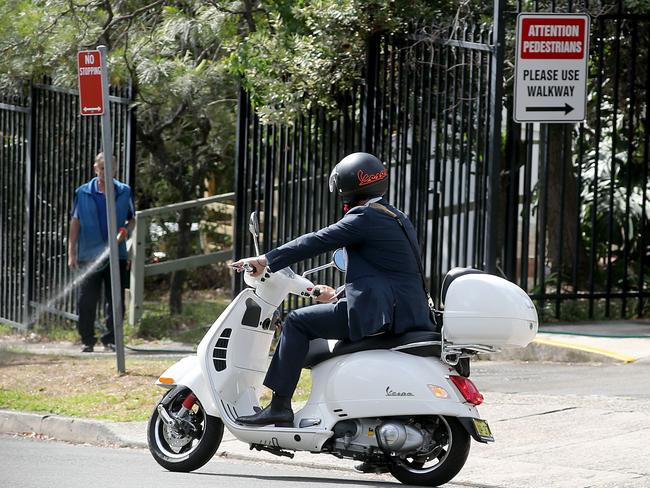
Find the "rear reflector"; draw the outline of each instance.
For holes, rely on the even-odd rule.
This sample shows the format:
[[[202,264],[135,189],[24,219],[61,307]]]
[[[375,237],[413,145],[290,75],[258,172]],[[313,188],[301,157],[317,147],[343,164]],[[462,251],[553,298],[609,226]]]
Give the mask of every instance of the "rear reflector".
[[[465,377],[461,376],[457,376],[449,376],[449,378],[454,384],[458,389],[467,402],[475,405],[479,405],[483,402],[484,398],[482,394],[478,390],[471,380]]]
[[[173,384],[174,382],[174,378],[160,377],[158,381],[161,383],[166,384]]]

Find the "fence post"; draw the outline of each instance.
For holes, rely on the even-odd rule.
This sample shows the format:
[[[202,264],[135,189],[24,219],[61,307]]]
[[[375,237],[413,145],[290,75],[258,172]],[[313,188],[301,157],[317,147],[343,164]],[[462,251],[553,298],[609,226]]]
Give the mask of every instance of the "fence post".
[[[130,98],[130,102],[128,109],[128,115],[127,132],[125,154],[127,161],[127,182],[132,189],[135,188],[135,182],[136,150],[137,139],[136,134],[136,123],[137,125],[136,108],[131,104],[135,101],[136,95],[135,88],[132,84],[129,89]]]
[[[499,206],[499,182],[501,167],[501,143],[503,95],[504,31],[504,5],[506,0],[494,0],[493,9],[492,55],[490,72],[491,76],[490,85],[490,126],[491,130],[489,142],[488,162],[487,213],[486,238],[486,248],[484,260],[484,267],[490,273],[496,273],[497,241]]]
[[[365,86],[361,88],[365,94],[365,102],[361,108],[362,112],[361,140],[361,147],[363,151],[375,154],[373,135],[374,131],[377,84],[377,75],[380,40],[380,34],[375,34],[370,37],[368,44],[366,63],[366,75]]]
[[[148,227],[148,218],[139,216],[136,212],[135,219],[134,242],[132,245],[132,256],[130,276],[130,290],[129,319],[131,326],[135,328],[142,315],[142,305],[144,294],[144,278],[145,250]]]
[[[25,327],[31,327],[31,308],[30,304],[33,297],[34,249],[34,203],[35,181],[36,151],[36,137],[37,133],[36,129],[37,111],[36,90],[32,82],[30,83],[29,94],[29,111],[27,121],[27,130],[26,135],[27,149],[25,161],[25,210],[24,261],[23,280],[24,278],[23,299],[23,323]]]

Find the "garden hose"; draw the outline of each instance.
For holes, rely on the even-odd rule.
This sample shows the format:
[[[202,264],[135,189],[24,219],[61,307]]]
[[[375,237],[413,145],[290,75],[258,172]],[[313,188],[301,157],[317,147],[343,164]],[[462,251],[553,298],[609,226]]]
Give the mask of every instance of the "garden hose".
[[[142,354],[196,354],[196,349],[191,350],[187,349],[146,349],[129,346],[125,345],[125,349]]]

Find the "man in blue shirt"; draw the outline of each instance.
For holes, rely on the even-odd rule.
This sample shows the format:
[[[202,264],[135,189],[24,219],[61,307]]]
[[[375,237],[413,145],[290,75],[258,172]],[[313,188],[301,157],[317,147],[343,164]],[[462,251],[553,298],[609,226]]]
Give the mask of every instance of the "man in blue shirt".
[[[78,330],[83,344],[82,352],[93,352],[96,341],[94,327],[97,304],[99,300],[102,284],[104,285],[106,326],[107,332],[100,338],[105,350],[115,351],[110,274],[108,263],[108,227],[106,209],[104,161],[103,153],[98,153],[93,167],[96,177],[76,189],[70,224],[68,244],[68,264],[71,269],[79,268],[83,269],[96,264],[98,260],[103,261],[96,270],[90,273],[80,285],[78,304]],[[119,264],[122,292],[125,287],[127,278],[127,255],[125,238],[133,227],[135,211],[132,193],[129,186],[113,178],[116,206],[117,226],[120,230],[118,239],[119,245]]]

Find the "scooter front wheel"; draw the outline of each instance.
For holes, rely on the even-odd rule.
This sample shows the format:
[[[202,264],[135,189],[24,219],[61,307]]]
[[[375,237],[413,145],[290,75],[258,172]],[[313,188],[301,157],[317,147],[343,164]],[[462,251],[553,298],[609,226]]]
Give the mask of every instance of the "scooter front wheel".
[[[223,434],[223,424],[221,419],[208,415],[204,410],[200,402],[196,401],[192,409],[179,419],[183,402],[191,392],[188,388],[175,389],[169,391],[161,400],[154,410],[148,424],[148,443],[149,449],[157,463],[168,470],[178,472],[188,472],[198,469],[208,462],[214,455],[220,444]],[[173,425],[169,425],[161,416],[158,409],[159,404],[163,406],[169,418],[175,421]]]
[[[391,474],[402,483],[411,485],[426,486],[438,486],[446,483],[455,477],[465,464],[469,452],[471,440],[468,433],[456,418],[450,417],[437,416],[427,419],[423,422],[423,427],[431,432],[431,443],[429,451],[415,457],[408,457],[394,460],[390,467]]]

